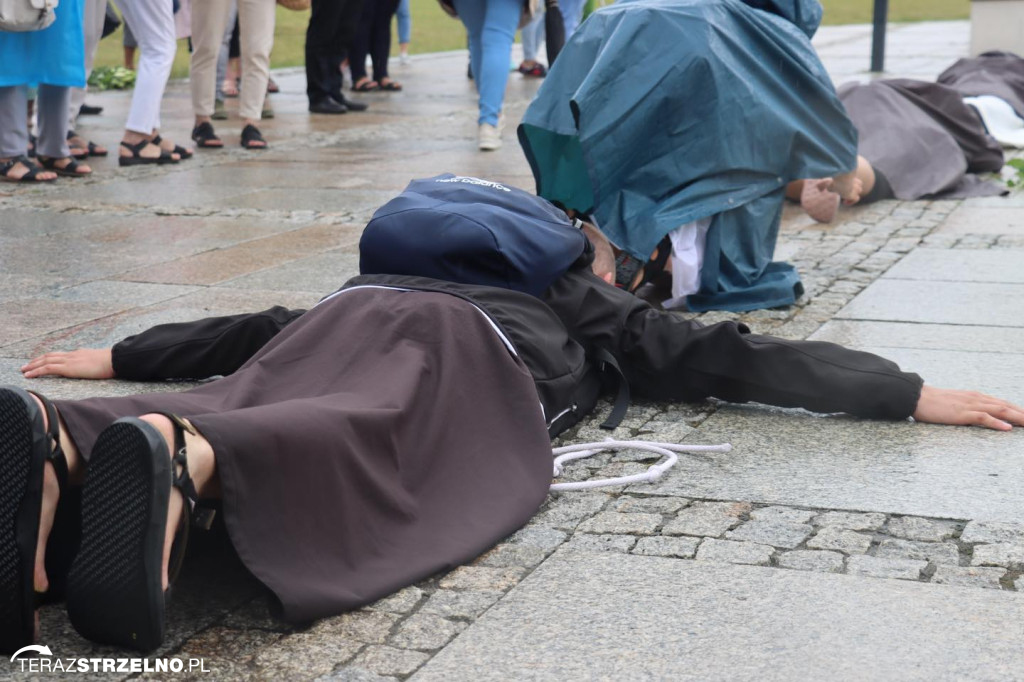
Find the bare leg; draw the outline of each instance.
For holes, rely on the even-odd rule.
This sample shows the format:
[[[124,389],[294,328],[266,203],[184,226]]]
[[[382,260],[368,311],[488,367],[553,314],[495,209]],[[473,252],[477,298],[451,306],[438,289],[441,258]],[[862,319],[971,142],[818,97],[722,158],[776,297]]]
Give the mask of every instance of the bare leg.
[[[45,554],[46,546],[54,521],[60,494],[56,473],[52,463],[46,462],[44,470],[43,496],[39,532],[36,549],[34,576],[34,587],[37,592],[45,592],[50,587],[45,570]],[[60,441],[68,466],[68,480],[71,485],[81,485],[84,475],[84,464],[72,440],[68,435],[64,421],[57,415],[60,432]],[[43,415],[44,425],[48,427],[46,412],[41,401],[33,395]]]
[[[205,498],[220,497],[220,482],[216,470],[216,461],[212,447],[204,437],[185,432],[185,443],[189,473],[199,495]],[[169,503],[162,567],[162,583],[165,590],[169,584],[168,569],[172,546],[185,503],[184,497],[177,488],[172,488]],[[162,415],[150,414],[140,418],[156,428],[161,434],[168,445],[168,451],[172,453],[174,440],[172,422]]]

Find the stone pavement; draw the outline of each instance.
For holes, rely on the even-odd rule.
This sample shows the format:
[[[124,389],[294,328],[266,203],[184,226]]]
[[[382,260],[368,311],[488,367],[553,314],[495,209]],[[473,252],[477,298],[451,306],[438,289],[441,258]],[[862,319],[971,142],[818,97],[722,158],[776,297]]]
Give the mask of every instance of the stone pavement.
[[[169,616],[169,633],[157,656],[202,657],[215,679],[464,680],[495,679],[1021,679],[1024,672],[1024,442],[1021,430],[1008,433],[907,423],[874,423],[843,417],[711,402],[697,405],[636,404],[614,436],[681,442],[734,444],[733,452],[687,456],[658,484],[553,495],[527,526],[469,565],[425,580],[365,609],[294,629],[272,618],[258,584],[242,568],[222,533],[196,534]],[[300,71],[277,74],[283,92],[271,98],[278,115],[263,127],[272,149],[253,153],[237,148],[238,121],[217,125],[229,147],[168,168],[119,170],[114,159],[98,160],[95,177],[40,188],[0,187],[0,383],[26,384],[16,370],[25,359],[45,350],[106,345],[156,323],[284,305],[307,306],[357,272],[358,233],[374,209],[414,178],[454,170],[532,189],[531,175],[510,131],[500,153],[475,151],[474,99],[462,52],[420,57],[394,74],[406,84],[404,93],[367,95],[371,111],[334,118],[307,115]],[[842,342],[884,354],[937,385],[980,389],[1023,403],[1024,229],[1018,221],[1024,193],[1002,198],[936,202],[888,202],[842,211],[840,221],[823,227],[788,209],[777,256],[800,267],[808,293],[793,309],[702,316],[709,321],[739,317],[761,332]],[[891,75],[933,78],[968,46],[966,22],[890,26],[888,65]],[[824,28],[815,40],[835,81],[867,77],[869,26]],[[60,607],[44,608],[42,641],[59,657],[128,654],[92,645],[75,634]],[[31,382],[40,391],[63,398],[181,389],[182,385],[45,380]],[[652,462],[645,453],[619,452],[572,464],[564,478],[575,480],[643,471]],[[82,134],[113,147],[128,101],[122,92],[90,96],[106,115],[83,121]],[[184,141],[190,128],[187,87],[175,83],[167,97],[165,135]],[[516,123],[538,83],[511,76],[506,116]],[[599,414],[565,442],[602,439]]]

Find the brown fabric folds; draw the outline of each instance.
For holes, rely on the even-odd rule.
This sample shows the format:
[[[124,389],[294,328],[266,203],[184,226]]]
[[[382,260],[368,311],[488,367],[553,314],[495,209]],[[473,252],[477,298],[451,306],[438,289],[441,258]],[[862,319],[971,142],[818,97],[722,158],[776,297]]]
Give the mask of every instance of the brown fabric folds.
[[[470,303],[449,294],[358,287],[327,300],[291,324],[232,375],[186,392],[57,402],[58,407],[79,449],[89,453],[99,431],[117,417],[167,410],[189,418],[214,447],[224,494],[224,510],[229,535],[244,564],[278,597],[286,620],[299,621],[330,615],[368,603],[421,578],[468,561],[525,523],[544,500],[552,475],[550,445],[532,377],[520,361],[510,353],[484,314]]]

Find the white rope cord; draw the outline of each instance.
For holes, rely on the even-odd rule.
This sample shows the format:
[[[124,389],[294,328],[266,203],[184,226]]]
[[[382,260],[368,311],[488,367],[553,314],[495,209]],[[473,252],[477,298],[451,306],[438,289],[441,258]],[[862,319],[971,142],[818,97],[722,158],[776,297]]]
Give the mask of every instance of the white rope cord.
[[[646,472],[627,476],[576,482],[555,483],[550,486],[550,491],[562,491],[581,490],[606,486],[625,485],[642,482],[652,483],[657,480],[679,460],[676,453],[699,452],[729,452],[732,448],[730,443],[715,445],[688,445],[642,441],[625,441],[607,440],[601,442],[571,445],[552,449],[555,456],[552,476],[556,478],[562,474],[564,463],[575,460],[585,458],[606,450],[625,449],[634,449],[650,451],[660,455],[666,459],[649,467]]]

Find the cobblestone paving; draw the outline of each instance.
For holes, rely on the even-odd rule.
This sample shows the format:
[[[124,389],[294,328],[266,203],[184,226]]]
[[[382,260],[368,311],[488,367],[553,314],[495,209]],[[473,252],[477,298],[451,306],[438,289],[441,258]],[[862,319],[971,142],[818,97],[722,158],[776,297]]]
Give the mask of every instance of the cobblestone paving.
[[[258,583],[246,574],[220,531],[193,534],[193,546],[169,613],[167,642],[155,655],[182,658],[202,657],[217,679],[362,680],[407,679],[519,584],[558,549],[662,557],[673,561],[754,565],[777,570],[845,574],[867,580],[900,580],[1011,593],[1024,591],[1024,523],[908,515],[880,511],[770,504],[745,500],[654,495],[638,487],[552,495],[528,525],[468,565],[418,583],[365,608],[301,627],[289,627],[274,618]],[[244,200],[220,204],[218,199],[175,202],[174,175],[155,168],[140,173],[112,170],[67,192],[48,189],[0,193],[0,210],[30,222],[46,214],[56,235],[63,220],[124,224],[140,216],[156,217],[149,224],[164,237],[162,258],[150,258],[143,233],[111,234],[106,246],[123,267],[115,272],[87,272],[73,281],[61,280],[64,263],[88,262],[95,252],[64,253],[42,247],[32,256],[49,267],[23,275],[11,258],[0,278],[0,310],[16,321],[0,334],[0,370],[9,381],[19,360],[56,344],[107,343],[133,325],[139,328],[167,319],[163,301],[174,300],[181,317],[234,312],[263,302],[304,306],[355,271],[354,250],[359,227],[383,198],[344,174],[332,190],[347,194],[339,206],[271,208],[241,205],[259,201],[259,192],[239,192]],[[908,254],[921,250],[1024,250],[1024,237],[1012,228],[945,231],[954,215],[978,210],[973,203],[956,201],[886,202],[841,211],[841,221],[826,227],[811,222],[796,209],[787,208],[779,244],[779,255],[799,267],[807,293],[789,309],[700,315],[704,322],[737,319],[760,332],[807,339]],[[722,408],[714,401],[696,405],[633,404],[620,428],[610,434],[598,428],[608,405],[556,444],[632,438],[683,443]],[[311,167],[343,152],[354,165],[366,149],[414,136],[422,120],[384,116],[375,129],[309,130],[288,140]],[[643,472],[654,460],[648,452],[620,450],[571,463],[561,480],[584,480]],[[124,654],[86,643],[73,632],[60,606],[43,609],[42,638],[59,655]],[[48,327],[35,323],[16,293],[29,285],[45,289],[54,300],[42,315],[68,315],[66,287],[87,298],[88,315]],[[105,292],[128,282],[160,288],[154,300],[103,308]],[[239,162],[236,172],[250,172],[251,153],[229,150],[212,162],[197,155],[189,173]],[[462,171],[525,182],[521,162],[494,156],[492,173],[483,165]],[[79,397],[92,386],[54,382],[54,397]],[[404,162],[431,167],[429,156],[447,149],[426,146]],[[455,125],[437,138],[464,138],[469,127]],[[99,392],[117,393],[138,387],[105,383]],[[526,97],[510,98],[510,114],[522,113]],[[302,173],[283,155],[270,163]],[[187,185],[191,197],[202,197],[201,183]],[[124,241],[141,240],[143,248],[122,249]],[[173,190],[151,199],[161,182]],[[231,235],[218,242],[220,220]],[[5,249],[15,238],[2,234]],[[395,168],[374,171],[384,178]]]

